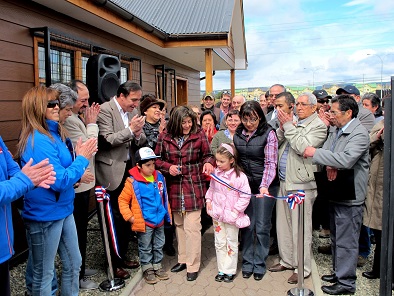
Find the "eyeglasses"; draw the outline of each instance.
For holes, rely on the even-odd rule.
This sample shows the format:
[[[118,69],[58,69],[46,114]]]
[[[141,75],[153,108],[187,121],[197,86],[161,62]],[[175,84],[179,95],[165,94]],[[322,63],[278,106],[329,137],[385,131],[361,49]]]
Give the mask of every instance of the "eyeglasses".
[[[335,111],[331,110],[329,111],[330,115],[335,116],[341,113],[343,114],[347,111]]]
[[[304,103],[296,103],[296,105],[295,103],[296,107],[304,107],[302,108],[309,106],[313,105],[312,104]]]
[[[248,122],[252,124],[256,123],[259,119],[260,118],[253,117],[255,118],[250,118],[246,119],[248,118],[243,118],[241,119],[242,123],[247,124]]]
[[[50,100],[52,101],[48,101],[47,106],[47,108],[56,108],[54,107],[59,106],[60,108],[60,104],[59,100]]]
[[[318,99],[317,102],[323,104],[327,103],[328,105],[329,101],[328,99]]]

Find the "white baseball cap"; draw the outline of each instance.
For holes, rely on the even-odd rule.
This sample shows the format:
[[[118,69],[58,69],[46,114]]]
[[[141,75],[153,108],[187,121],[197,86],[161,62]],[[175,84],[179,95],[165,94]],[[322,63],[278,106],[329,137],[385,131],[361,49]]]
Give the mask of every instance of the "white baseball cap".
[[[143,147],[138,150],[135,155],[135,159],[137,163],[141,161],[153,159],[160,158],[160,156],[155,155],[154,151],[151,148],[147,147]]]

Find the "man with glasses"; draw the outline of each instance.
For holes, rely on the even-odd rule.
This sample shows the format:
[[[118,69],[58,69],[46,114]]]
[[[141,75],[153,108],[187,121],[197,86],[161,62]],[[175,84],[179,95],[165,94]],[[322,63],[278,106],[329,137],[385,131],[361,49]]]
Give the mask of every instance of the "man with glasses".
[[[270,87],[269,91],[268,110],[269,111],[268,114],[267,112],[266,118],[268,122],[273,119],[276,118],[277,114],[277,112],[275,108],[274,108],[275,104],[275,100],[277,95],[281,93],[286,91],[285,87],[283,85],[279,84],[275,84]],[[269,110],[269,109],[271,108],[274,110],[270,111]]]
[[[128,172],[135,164],[134,158],[136,150],[146,142],[146,138],[143,132],[143,127],[145,123],[145,116],[138,116],[137,108],[139,105],[142,95],[142,90],[140,85],[131,81],[127,81],[119,86],[117,91],[117,95],[108,102],[103,103],[97,121],[99,128],[99,147],[96,157],[96,174],[97,184],[108,188],[107,191],[109,193],[118,241],[119,254],[122,259],[117,256],[112,244],[110,244],[112,262],[115,276],[117,278],[127,279],[131,275],[122,268],[136,268],[140,266],[138,262],[126,259],[126,255],[128,247],[130,228],[130,223],[124,220],[119,210],[118,198],[123,188],[126,179],[129,175]]]
[[[298,119],[297,123],[294,122],[292,106],[287,103],[281,105],[281,107],[289,107],[283,111],[279,106],[280,102],[284,95],[279,94],[275,102],[277,105],[277,116],[280,126],[276,131],[279,145],[278,162],[280,185],[280,189],[279,196],[286,196],[290,194],[296,194],[299,189],[305,191],[304,210],[304,227],[305,231],[304,240],[304,277],[308,277],[311,273],[312,241],[312,207],[317,195],[316,184],[314,177],[314,172],[316,168],[312,163],[311,159],[304,159],[303,154],[307,146],[311,146],[317,148],[321,147],[326,139],[327,129],[326,125],[321,121],[316,112],[317,100],[313,94],[309,93],[302,93],[298,98],[295,105]],[[276,223],[280,262],[269,269],[272,272],[278,272],[288,270],[294,270],[293,275],[288,279],[288,283],[293,284],[298,283],[298,258],[297,254],[298,242],[298,228],[299,214],[297,210],[291,210],[286,200],[278,200],[276,203]]]
[[[347,85],[343,88],[339,88],[336,92],[337,95],[347,94],[354,99],[358,106],[358,113],[357,118],[366,129],[370,132],[375,122],[375,118],[371,111],[363,107],[362,102],[360,95],[360,91],[356,87],[352,85]],[[360,252],[358,262],[358,266],[361,267],[367,262],[367,258],[370,253],[370,241],[369,232],[366,227],[362,226],[360,237]],[[331,254],[332,248],[328,245],[318,246],[318,252],[325,254]],[[332,125],[336,123],[331,123]]]
[[[326,167],[328,182],[335,180],[338,176],[338,170],[354,170],[354,179],[355,199],[349,201],[349,196],[340,196],[341,190],[338,190],[338,197],[329,200],[330,226],[332,249],[333,274],[322,276],[322,280],[334,284],[330,286],[321,286],[324,292],[331,295],[346,294],[344,295],[354,294],[356,290],[356,271],[359,249],[359,235],[362,222],[363,208],[367,190],[369,167],[369,133],[357,117],[359,109],[355,100],[349,95],[344,94],[333,99],[330,113],[335,126],[330,128],[329,135],[322,148],[317,149],[308,145],[304,152],[304,157],[310,157],[313,162]]]

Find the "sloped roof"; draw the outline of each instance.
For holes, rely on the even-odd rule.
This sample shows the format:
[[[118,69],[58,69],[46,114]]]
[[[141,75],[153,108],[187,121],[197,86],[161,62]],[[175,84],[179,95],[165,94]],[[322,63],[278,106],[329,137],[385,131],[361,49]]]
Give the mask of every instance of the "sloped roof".
[[[231,19],[233,14],[234,0],[109,0],[114,4],[139,18],[143,21],[160,30],[170,35],[206,34],[229,33],[230,31]]]

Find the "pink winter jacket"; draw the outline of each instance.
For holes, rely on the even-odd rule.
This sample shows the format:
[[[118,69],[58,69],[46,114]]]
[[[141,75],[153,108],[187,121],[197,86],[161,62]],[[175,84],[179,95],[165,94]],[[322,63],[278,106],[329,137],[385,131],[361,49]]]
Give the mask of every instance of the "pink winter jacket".
[[[235,225],[239,228],[250,226],[250,219],[244,212],[250,201],[251,196],[246,194],[239,193],[233,190],[228,189],[228,188],[212,179],[211,179],[209,188],[206,194],[206,201],[212,203],[212,210],[207,212],[214,220]],[[251,192],[248,180],[245,174],[241,172],[240,177],[236,177],[236,173],[233,168],[226,172],[224,172],[216,168],[214,174],[221,179],[232,186],[244,192],[249,193]],[[238,215],[232,211],[234,210],[238,211]]]

